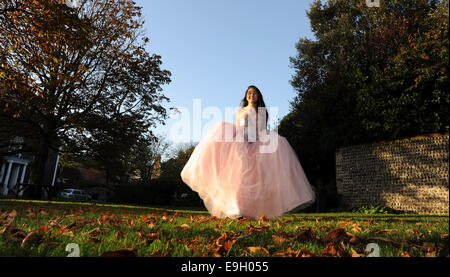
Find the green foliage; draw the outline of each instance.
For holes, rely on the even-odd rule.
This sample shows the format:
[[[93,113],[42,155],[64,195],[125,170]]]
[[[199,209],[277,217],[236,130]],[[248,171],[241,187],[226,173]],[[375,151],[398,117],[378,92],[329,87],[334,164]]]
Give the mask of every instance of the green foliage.
[[[366,214],[395,214],[402,213],[394,209],[384,206],[376,205],[378,206],[372,205],[364,205],[366,206],[361,206],[352,208],[348,211],[352,212]]]
[[[172,158],[161,164],[161,175],[159,179],[163,180],[176,185],[173,188],[173,193],[172,204],[178,206],[202,206],[203,202],[202,201],[196,192],[192,191],[189,186],[184,183],[181,178],[181,172],[191,155],[195,148],[195,146],[192,146],[186,149],[178,151],[178,152],[174,158]]]
[[[422,215],[396,215],[349,213],[294,214],[272,219],[222,219],[210,216],[207,211],[155,207],[83,203],[74,202],[4,200],[0,200],[0,220],[5,222],[0,239],[0,256],[48,256],[67,257],[66,247],[70,242],[79,244],[81,257],[99,257],[107,251],[121,250],[126,252],[134,248],[135,256],[146,257],[164,256],[179,257],[203,256],[208,257],[255,257],[264,255],[274,257],[301,257],[299,253],[312,254],[316,256],[368,256],[364,250],[368,243],[377,243],[380,248],[380,257],[444,257],[448,255],[448,216]],[[33,232],[37,234],[34,239],[23,243],[25,236]],[[117,252],[117,257],[127,254]],[[337,249],[329,251],[332,246]]]
[[[161,164],[161,179],[170,180],[174,181],[175,182],[182,182],[180,174],[183,168],[189,159],[191,155],[195,148],[195,146],[193,146],[185,150],[181,150],[178,152],[174,158],[172,158]]]
[[[92,157],[111,180],[126,180],[129,173],[128,154],[144,134],[151,136],[150,127],[167,118],[166,110],[160,104],[169,99],[159,92],[164,84],[170,83],[170,72],[161,68],[161,57],[146,51],[149,39],[144,36],[141,9],[132,1],[97,1],[87,0],[78,8],[71,8],[57,0],[42,1],[0,1],[0,107],[0,116],[32,128],[38,142],[34,145],[37,155],[33,169],[33,182],[42,185],[48,149],[62,145],[67,152],[78,157]]]
[[[290,113],[281,120],[278,130],[280,134],[286,137],[298,155],[307,176],[314,183],[316,178],[333,178],[335,169],[335,150],[341,147],[382,140],[397,139],[425,133],[445,133],[449,130],[448,35],[448,1],[382,1],[380,7],[368,8],[363,1],[338,0],[325,2],[314,1],[308,14],[316,41],[300,38],[296,46],[298,55],[291,57],[291,66],[295,71],[290,83],[298,93],[290,103]]]

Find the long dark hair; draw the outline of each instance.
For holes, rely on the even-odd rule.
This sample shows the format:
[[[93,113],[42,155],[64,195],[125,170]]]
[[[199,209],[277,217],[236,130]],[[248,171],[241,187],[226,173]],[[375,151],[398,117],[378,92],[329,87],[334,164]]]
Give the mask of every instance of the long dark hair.
[[[246,97],[249,90],[249,89],[253,88],[257,93],[258,94],[257,101],[256,109],[258,109],[258,107],[266,107],[263,97],[260,91],[256,86],[252,85],[250,85],[247,89],[245,93],[244,97],[241,101],[241,106],[242,108],[248,106],[248,102]],[[268,117],[268,113],[266,108],[266,126],[267,128]],[[257,112],[259,111],[257,110],[256,110]]]

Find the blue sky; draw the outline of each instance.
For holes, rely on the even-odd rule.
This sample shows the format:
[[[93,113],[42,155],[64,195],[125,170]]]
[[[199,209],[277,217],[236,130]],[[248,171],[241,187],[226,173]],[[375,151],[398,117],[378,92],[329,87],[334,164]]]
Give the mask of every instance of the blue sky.
[[[225,117],[225,107],[237,108],[248,86],[255,85],[261,90],[267,107],[276,107],[279,120],[289,112],[289,102],[296,94],[289,82],[294,71],[290,66],[289,58],[296,55],[295,43],[301,38],[314,39],[306,13],[312,1],[300,0],[284,0],[280,1],[268,0],[136,0],[137,5],[143,7],[143,15],[145,22],[145,31],[150,40],[147,50],[162,57],[162,68],[172,72],[171,83],[163,86],[163,93],[172,100],[162,105],[169,111],[169,107],[185,107],[189,113],[191,127],[187,136],[182,137],[180,131],[177,136],[170,135],[175,123],[180,123],[181,117],[168,119],[165,124],[152,129],[157,134],[163,135],[174,144],[199,140],[193,129],[193,100],[201,101],[201,109],[212,106],[216,107],[220,110],[222,118],[202,118],[200,126],[202,135],[213,125],[221,120],[235,122],[234,115],[230,119]],[[269,123],[274,122],[274,116],[269,109]]]

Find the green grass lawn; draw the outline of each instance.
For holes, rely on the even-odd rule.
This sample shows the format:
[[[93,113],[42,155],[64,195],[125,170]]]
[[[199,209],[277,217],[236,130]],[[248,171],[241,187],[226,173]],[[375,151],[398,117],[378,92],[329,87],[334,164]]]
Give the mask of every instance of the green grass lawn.
[[[242,219],[220,219],[210,216],[207,211],[171,208],[83,203],[0,199],[0,256],[49,256],[64,257],[70,254],[74,254],[73,250],[66,251],[66,247],[71,243],[77,244],[80,256],[84,257],[111,256],[128,256],[151,257],[159,256],[186,257],[202,256],[211,257],[258,257],[265,256],[288,257],[364,257],[378,253],[380,257],[448,257],[449,242],[449,216],[406,214],[377,214],[367,215],[356,213],[291,214],[270,220],[263,218],[258,220]],[[366,252],[366,246],[372,243],[376,244],[372,253]]]

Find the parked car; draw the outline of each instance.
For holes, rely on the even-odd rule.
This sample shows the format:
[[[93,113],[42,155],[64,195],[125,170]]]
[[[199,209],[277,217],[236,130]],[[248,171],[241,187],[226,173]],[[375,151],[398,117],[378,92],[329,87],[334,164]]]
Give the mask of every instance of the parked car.
[[[80,200],[88,200],[88,201],[92,200],[92,197],[83,190],[79,189],[65,189],[60,194],[62,198]]]

